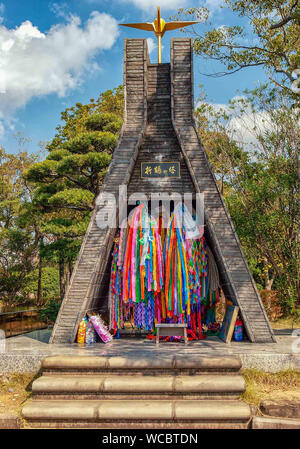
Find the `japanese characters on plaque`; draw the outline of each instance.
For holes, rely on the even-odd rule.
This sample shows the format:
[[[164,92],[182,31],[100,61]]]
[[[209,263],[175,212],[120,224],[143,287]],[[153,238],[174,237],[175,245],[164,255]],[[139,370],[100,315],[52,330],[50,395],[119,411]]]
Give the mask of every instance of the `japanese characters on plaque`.
[[[180,162],[141,162],[141,178],[180,178]]]

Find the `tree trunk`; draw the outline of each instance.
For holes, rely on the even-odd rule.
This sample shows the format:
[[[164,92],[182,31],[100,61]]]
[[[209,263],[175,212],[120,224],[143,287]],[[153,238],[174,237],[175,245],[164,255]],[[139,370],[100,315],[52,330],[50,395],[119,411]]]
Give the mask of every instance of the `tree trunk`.
[[[270,291],[272,290],[272,286],[274,281],[274,278],[269,279],[271,278],[267,279],[267,281],[265,281],[265,288],[266,290],[270,290]]]
[[[37,297],[37,304],[38,308],[41,304],[42,292],[42,259],[39,254],[38,272],[38,280]]]
[[[70,283],[71,273],[71,266],[69,261],[66,265],[66,291],[68,288]]]
[[[224,196],[224,176],[222,176],[221,179],[221,195]]]
[[[70,277],[71,277],[73,270],[73,266],[72,262],[70,262],[68,263],[69,267]]]
[[[264,275],[265,289],[271,291],[272,287],[275,277],[274,273],[270,278],[270,275],[268,267],[268,261],[265,257],[264,259],[264,266],[265,270],[264,271]]]
[[[295,303],[295,309],[298,310],[296,309],[300,308],[300,288],[298,288],[298,297]]]
[[[65,293],[65,281],[64,277],[65,265],[63,260],[60,260],[59,263],[59,278],[60,296],[61,300],[63,300]]]

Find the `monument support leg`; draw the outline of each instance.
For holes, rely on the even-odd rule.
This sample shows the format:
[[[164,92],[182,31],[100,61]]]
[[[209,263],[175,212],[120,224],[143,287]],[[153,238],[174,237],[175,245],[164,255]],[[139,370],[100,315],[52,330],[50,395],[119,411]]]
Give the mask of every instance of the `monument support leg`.
[[[187,333],[187,329],[185,326],[184,331],[184,340],[185,344],[188,344]]]
[[[161,61],[162,48],[161,43],[161,36],[160,33],[157,37],[158,41],[158,62],[160,65]]]
[[[158,347],[159,343],[159,336],[160,332],[159,328],[157,328],[156,339],[156,344]]]

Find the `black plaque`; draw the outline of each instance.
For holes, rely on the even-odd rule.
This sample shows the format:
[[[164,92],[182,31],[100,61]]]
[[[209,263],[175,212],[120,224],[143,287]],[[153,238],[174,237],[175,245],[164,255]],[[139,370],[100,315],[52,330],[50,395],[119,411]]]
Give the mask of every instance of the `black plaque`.
[[[144,178],[180,178],[180,162],[141,162],[141,177]]]

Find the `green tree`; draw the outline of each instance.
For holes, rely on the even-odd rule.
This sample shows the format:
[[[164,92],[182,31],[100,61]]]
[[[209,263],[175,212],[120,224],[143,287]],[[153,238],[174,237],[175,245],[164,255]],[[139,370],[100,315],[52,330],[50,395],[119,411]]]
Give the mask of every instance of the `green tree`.
[[[38,254],[39,232],[37,224],[32,218],[32,212],[29,212],[29,205],[31,201],[31,191],[30,187],[23,177],[23,174],[37,158],[33,155],[28,155],[27,151],[22,151],[22,143],[19,139],[19,152],[16,154],[7,154],[3,148],[0,148],[0,293],[1,297],[8,305],[12,305],[17,301],[24,298],[24,293],[22,290],[26,284],[26,278],[30,271],[38,265]]]
[[[41,279],[42,291],[41,300],[39,305],[43,305],[54,299],[58,300],[59,296],[59,274],[57,268],[50,266],[46,266],[46,260],[44,257],[43,261],[44,263],[42,269]],[[23,291],[26,297],[32,296],[33,294],[36,298],[38,294],[39,278],[40,273],[38,268],[31,270],[26,278],[26,282]]]
[[[201,26],[193,27],[194,32],[188,27],[185,32],[194,36],[194,49],[195,53],[205,59],[212,59],[223,63],[227,71],[214,73],[213,76],[220,76],[236,72],[248,67],[263,66],[273,82],[290,94],[295,97],[294,91],[292,87],[295,78],[293,74],[295,70],[300,68],[300,35],[299,31],[300,9],[298,0],[224,0],[219,7],[231,10],[237,15],[236,22],[240,25],[213,27],[209,21],[210,14],[206,7],[191,8],[186,10],[180,8],[177,19],[183,16],[196,16],[197,20],[207,24],[209,29],[203,33],[200,32]]]
[[[46,260],[58,263],[60,275],[60,296],[63,297],[71,275],[73,262],[76,258],[101,186],[102,182],[110,161],[113,150],[117,142],[122,123],[123,109],[123,89],[121,85],[116,89],[107,91],[101,94],[97,100],[91,99],[89,103],[85,105],[78,103],[73,107],[67,109],[61,114],[62,124],[57,127],[57,133],[51,142],[47,145],[48,155],[44,161],[33,164],[28,170],[25,177],[34,187],[34,194],[33,205],[43,215],[41,230],[44,237],[40,252]]]
[[[40,310],[39,315],[42,321],[48,324],[54,324],[60,308],[60,303],[52,299],[47,304],[44,308]]]
[[[236,170],[247,156],[243,149],[228,132],[225,125],[230,119],[230,115],[223,108],[219,109],[215,109],[213,105],[208,102],[205,94],[201,93],[198,99],[198,106],[194,112],[194,116],[198,132],[204,145],[218,182],[222,194],[224,194],[224,188],[228,187],[228,177],[232,170]]]
[[[246,92],[246,96],[237,98],[226,111],[214,111],[211,105],[203,103],[201,107],[202,121],[208,120],[210,131],[201,134],[205,145],[208,141],[208,148],[213,137],[218,133],[220,140],[215,139],[214,149],[208,152],[218,179],[223,175],[225,184],[224,195],[239,236],[256,281],[266,289],[274,288],[278,290],[286,311],[292,311],[299,292],[299,272],[300,264],[299,241],[299,154],[298,145],[300,137],[300,128],[297,110],[291,108],[291,101],[284,96],[281,91],[264,86],[251,92]],[[254,139],[246,142],[242,139],[246,133]],[[238,128],[242,129],[240,135],[236,132]]]

